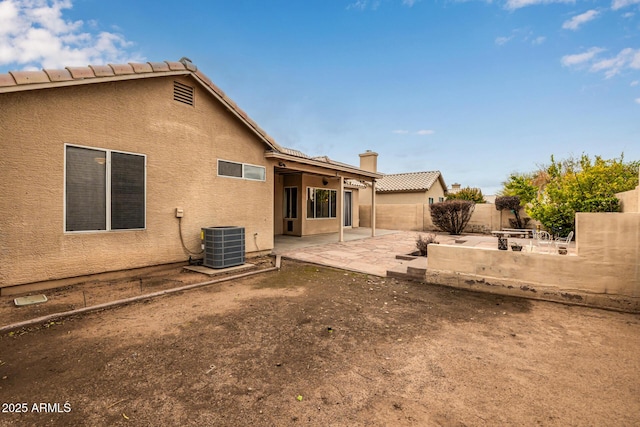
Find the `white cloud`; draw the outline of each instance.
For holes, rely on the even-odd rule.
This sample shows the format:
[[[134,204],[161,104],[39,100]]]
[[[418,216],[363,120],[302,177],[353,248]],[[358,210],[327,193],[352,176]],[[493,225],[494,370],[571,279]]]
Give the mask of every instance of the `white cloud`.
[[[509,42],[513,37],[513,36],[506,37],[502,36],[504,37],[497,37],[495,40],[495,44],[501,46]]]
[[[631,18],[636,14],[632,12],[631,12],[627,12],[622,15],[623,18]]]
[[[563,23],[562,28],[565,29],[576,30],[582,25],[596,18],[599,13],[598,11],[592,9],[579,15],[577,15],[568,20]]]
[[[505,3],[505,8],[510,10],[514,10],[529,6],[548,4],[557,3],[574,3],[576,0],[507,0],[506,5]]]
[[[638,86],[638,85],[640,82],[640,81],[636,80],[634,82],[633,80],[630,84],[631,88],[632,87]]]
[[[607,79],[611,78],[619,74],[626,69],[640,70],[640,49],[624,48],[616,55],[612,57],[603,59],[597,59],[596,56],[605,50],[601,48],[593,47],[581,54],[569,55],[564,56],[561,60],[563,66],[571,67],[572,66],[577,67],[589,65],[590,72],[603,72]]]
[[[22,67],[31,69],[40,68],[56,68],[113,62],[139,61],[144,58],[127,51],[132,45],[122,35],[108,32],[92,33],[83,30],[84,25],[83,21],[71,21],[63,17],[64,10],[73,8],[71,0],[1,0],[0,5],[0,65],[16,64]]]
[[[562,57],[561,62],[563,66],[576,66],[592,60],[599,53],[604,51],[604,49],[596,47],[593,47],[585,52],[580,54],[566,55]]]
[[[595,72],[604,71],[607,79],[619,74],[623,70],[627,68],[636,69],[636,70],[640,69],[640,49],[625,48],[614,57],[598,61],[592,64],[591,71]]]
[[[635,4],[640,4],[640,0],[613,0],[611,8],[614,10],[616,10]]]
[[[352,3],[347,6],[347,9],[354,9],[363,10],[367,7],[368,1],[366,0],[357,0],[356,2]]]
[[[640,98],[636,98],[635,101],[636,103],[640,104]]]
[[[540,37],[536,37],[533,41],[532,39],[532,45],[540,45],[546,41],[546,37],[542,36],[538,36]]]
[[[351,3],[347,6],[347,10],[352,9],[361,10],[361,11],[365,10],[369,8],[373,10],[377,10],[380,4],[380,0],[372,0],[374,1],[366,0],[356,0],[355,2]]]
[[[412,7],[418,0],[402,0],[402,4],[408,6],[408,7]]]
[[[433,130],[422,129],[412,133],[416,135],[431,135],[435,133],[435,131]],[[410,133],[410,131],[402,129],[398,130],[391,131],[395,134],[400,134],[405,135]]]

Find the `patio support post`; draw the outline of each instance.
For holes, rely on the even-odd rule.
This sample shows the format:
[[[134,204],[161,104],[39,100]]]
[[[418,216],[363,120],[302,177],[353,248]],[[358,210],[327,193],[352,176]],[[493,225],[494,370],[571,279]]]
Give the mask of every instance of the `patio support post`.
[[[372,186],[371,213],[371,236],[375,238],[376,218],[376,202],[375,204],[376,196],[376,183],[375,179],[372,179]]]
[[[344,177],[340,175],[339,180],[340,207],[339,218],[339,242],[344,242],[344,211],[345,213],[344,204]]]

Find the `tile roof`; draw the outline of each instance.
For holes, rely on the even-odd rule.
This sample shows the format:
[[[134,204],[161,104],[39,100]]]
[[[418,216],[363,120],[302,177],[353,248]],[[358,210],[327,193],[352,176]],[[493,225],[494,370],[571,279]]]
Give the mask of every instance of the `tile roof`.
[[[302,152],[298,150],[285,147],[281,147],[281,152],[289,155],[302,158],[311,159],[311,157]]]
[[[423,172],[417,172],[393,174],[384,175],[382,178],[376,181],[376,192],[395,192],[418,191],[427,191],[438,179],[442,179],[440,171],[425,171]]]
[[[80,84],[97,83],[114,80],[125,80],[146,77],[157,77],[169,75],[191,75],[224,103],[261,137],[271,148],[279,151],[283,149],[219,88],[192,63],[184,57],[179,61],[173,61],[138,63],[97,65],[91,65],[84,67],[67,67],[61,70],[47,69],[39,71],[12,71],[7,74],[0,74],[0,93]]]
[[[179,61],[171,61],[121,64],[91,65],[84,67],[67,67],[63,69],[46,69],[39,71],[12,71],[7,74],[0,74],[0,94],[10,92],[105,82],[106,81],[118,81],[142,78],[182,75],[190,75],[225,105],[233,113],[256,133],[273,151],[304,159],[325,163],[329,166],[348,168],[358,170],[357,167],[332,160],[326,156],[311,157],[298,150],[282,147],[261,128],[232,100],[187,58],[183,58]]]

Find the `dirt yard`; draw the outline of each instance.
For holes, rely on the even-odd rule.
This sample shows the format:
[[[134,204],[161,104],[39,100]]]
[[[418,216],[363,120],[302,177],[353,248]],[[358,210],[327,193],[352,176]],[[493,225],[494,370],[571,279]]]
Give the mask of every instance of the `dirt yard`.
[[[0,336],[0,425],[77,426],[189,426],[299,426],[492,426],[499,425],[590,426],[640,426],[640,316],[586,308],[473,293],[410,282],[377,278],[286,261],[281,270],[64,320]],[[7,325],[9,308],[2,306],[0,325]]]

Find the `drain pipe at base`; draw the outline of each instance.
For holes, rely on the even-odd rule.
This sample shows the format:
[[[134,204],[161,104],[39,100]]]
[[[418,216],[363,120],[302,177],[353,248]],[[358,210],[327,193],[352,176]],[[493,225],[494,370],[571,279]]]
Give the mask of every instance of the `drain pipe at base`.
[[[276,267],[271,267],[266,269],[249,272],[208,281],[160,291],[105,303],[68,311],[56,313],[12,324],[0,327],[0,335],[23,328],[75,315],[98,311],[143,300],[193,289],[227,281],[246,277],[258,274],[279,270],[280,261],[278,256],[276,260]]]

